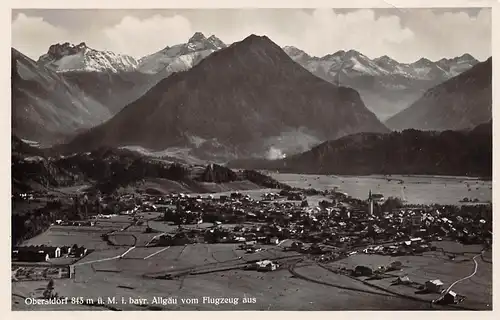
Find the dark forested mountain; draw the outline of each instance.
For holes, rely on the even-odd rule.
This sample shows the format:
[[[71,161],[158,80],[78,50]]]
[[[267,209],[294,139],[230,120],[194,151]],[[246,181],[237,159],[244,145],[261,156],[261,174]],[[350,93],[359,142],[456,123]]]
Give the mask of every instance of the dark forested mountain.
[[[320,174],[350,174],[355,175],[378,174],[424,174],[447,175],[465,175],[491,177],[492,171],[492,121],[476,127],[472,130],[433,132],[410,129],[399,132],[393,132],[389,134],[361,133],[326,142],[306,152],[279,160],[242,160],[232,161],[229,165],[234,168],[247,168],[277,170],[285,172]]]
[[[280,136],[283,132],[303,128],[322,141],[358,132],[388,132],[387,128],[366,108],[355,90],[348,88],[335,86],[313,75],[289,58],[283,50],[266,37],[252,36],[213,53],[188,71],[176,73],[161,81],[141,98],[127,106],[109,121],[78,136],[61,149],[69,152],[94,149],[104,145],[111,146],[137,145],[153,149],[161,149],[178,145],[190,145],[192,141],[216,143],[232,148],[238,154],[259,154],[266,139]]]

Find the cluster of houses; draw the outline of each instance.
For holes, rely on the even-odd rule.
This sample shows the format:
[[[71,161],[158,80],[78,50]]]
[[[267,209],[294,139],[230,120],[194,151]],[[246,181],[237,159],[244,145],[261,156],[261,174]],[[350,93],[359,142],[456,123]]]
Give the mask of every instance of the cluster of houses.
[[[460,295],[453,291],[444,288],[444,283],[439,279],[428,280],[423,284],[412,281],[408,275],[403,275],[396,278],[392,283],[392,285],[403,285],[415,288],[419,294],[440,294],[439,298],[433,300],[433,303],[442,304],[456,304],[464,300],[464,296]],[[356,277],[365,277],[368,279],[380,279],[380,276],[386,272],[402,270],[403,264],[399,261],[394,261],[386,266],[381,266],[377,269],[373,269],[369,266],[361,265],[356,266],[353,270],[348,270],[344,268],[338,270],[337,273],[344,273]]]
[[[366,252],[381,254],[401,255],[426,252],[433,249],[428,242],[445,238],[458,240],[468,243],[483,243],[492,237],[491,228],[491,218],[464,212],[458,213],[441,206],[415,207],[407,207],[373,214],[372,203],[351,198],[338,192],[329,195],[330,200],[322,200],[317,207],[304,206],[304,197],[309,191],[284,190],[278,193],[265,193],[260,201],[236,192],[229,195],[213,196],[193,196],[182,194],[176,194],[169,196],[144,196],[139,210],[153,210],[163,212],[161,220],[170,221],[181,226],[187,224],[213,223],[214,227],[207,231],[192,231],[188,234],[184,231],[174,236],[166,236],[164,241],[171,243],[185,243],[202,241],[211,242],[247,242],[276,243],[283,239],[293,239],[306,243],[316,243],[339,247],[368,246],[392,241],[391,245],[371,246]],[[235,228],[225,228],[224,224],[238,224]],[[371,198],[377,200],[384,196],[375,194]],[[254,227],[248,227],[247,223],[253,223]]]
[[[363,253],[368,254],[386,255],[397,256],[405,255],[418,254],[423,253],[429,251],[435,251],[437,248],[428,241],[432,239],[425,239],[418,237],[414,238],[407,240],[393,243],[385,245],[378,245],[370,246],[362,250]]]
[[[180,229],[175,234],[165,235],[159,238],[157,243],[164,245],[181,245],[197,242],[207,242],[211,243],[226,242],[253,244],[257,243],[276,244],[285,239],[292,239],[298,243],[315,244],[294,249],[308,252],[325,253],[325,245],[338,248],[368,247],[365,253],[400,255],[420,253],[433,249],[428,241],[448,238],[470,243],[480,243],[492,238],[492,228],[491,215],[448,207],[434,206],[407,207],[384,211],[381,206],[383,195],[370,193],[368,201],[355,199],[342,192],[292,189],[285,189],[278,192],[264,194],[260,200],[237,192],[221,196],[180,194],[162,195],[121,195],[117,197],[108,196],[100,199],[100,203],[104,208],[113,207],[112,213],[105,210],[98,215],[102,218],[116,214],[133,215],[142,212],[162,212],[160,220],[172,222],[179,225],[194,225],[202,223],[213,223],[214,227],[207,229]],[[22,253],[15,253],[24,259],[47,260],[56,255],[47,247],[43,249],[21,249]],[[316,206],[309,206],[305,200],[307,195],[322,195],[326,197]],[[58,225],[92,226],[94,222],[90,220],[71,222],[57,220]],[[227,224],[238,225],[228,229]]]
[[[64,257],[69,257],[80,258],[87,255],[88,251],[85,247],[75,244],[72,246],[64,246],[60,247],[56,246],[47,246],[43,245],[31,246],[23,246],[15,247],[12,251],[12,260],[23,262],[45,262],[54,259]]]
[[[95,221],[90,220],[80,221],[65,221],[61,219],[59,219],[55,221],[55,225],[66,226],[93,226],[95,225]]]
[[[277,270],[280,266],[279,264],[270,260],[263,260],[255,262],[251,265],[250,265],[249,269],[254,270],[266,272],[267,271],[273,271]]]

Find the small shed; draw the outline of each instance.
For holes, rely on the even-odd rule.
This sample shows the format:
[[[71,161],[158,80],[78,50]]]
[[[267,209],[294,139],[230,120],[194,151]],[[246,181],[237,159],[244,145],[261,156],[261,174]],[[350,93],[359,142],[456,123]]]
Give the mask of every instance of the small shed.
[[[277,244],[275,245],[279,244],[279,238],[277,237],[272,237],[269,239],[269,243],[272,244]]]
[[[425,283],[425,287],[427,291],[432,292],[439,293],[442,291],[443,283],[438,279],[434,279],[436,280],[430,280]]]
[[[450,290],[443,296],[442,301],[445,304],[454,304],[458,302],[458,297],[456,293],[455,292]]]
[[[372,276],[373,274],[373,270],[369,267],[368,266],[364,266],[360,265],[361,266],[356,266],[355,271],[354,269],[354,274],[357,276]]]
[[[401,261],[394,261],[390,263],[389,269],[392,270],[400,270],[402,268],[402,264]]]
[[[407,276],[401,276],[397,278],[394,282],[396,284],[402,284],[407,285],[412,283],[409,277]]]

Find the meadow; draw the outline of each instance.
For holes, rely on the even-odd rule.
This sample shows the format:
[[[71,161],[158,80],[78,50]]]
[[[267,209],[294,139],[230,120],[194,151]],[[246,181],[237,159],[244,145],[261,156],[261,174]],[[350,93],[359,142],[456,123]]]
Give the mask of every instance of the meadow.
[[[320,190],[330,190],[335,188],[339,191],[344,192],[357,199],[367,199],[370,190],[374,193],[378,193],[382,194],[386,197],[397,197],[403,199],[409,204],[421,204],[428,205],[432,204],[455,205],[461,204],[461,200],[466,197],[470,199],[478,199],[481,203],[492,201],[492,182],[474,178],[462,177],[436,176],[381,176],[377,175],[369,176],[358,176],[309,175],[295,174],[283,174],[271,173],[272,177],[280,182],[288,184],[293,187],[306,188],[314,188]]]

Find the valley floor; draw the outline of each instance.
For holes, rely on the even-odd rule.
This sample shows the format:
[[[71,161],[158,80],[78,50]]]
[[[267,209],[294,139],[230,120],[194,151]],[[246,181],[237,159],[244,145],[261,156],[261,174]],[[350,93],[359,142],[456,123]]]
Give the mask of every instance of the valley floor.
[[[12,310],[102,310],[107,309],[134,310],[404,310],[443,309],[429,304],[437,295],[416,295],[415,289],[402,286],[391,286],[391,281],[399,275],[407,274],[412,280],[423,282],[436,277],[448,284],[471,272],[473,265],[468,253],[456,261],[450,261],[440,252],[431,252],[423,256],[397,257],[357,254],[331,263],[321,264],[309,259],[306,255],[282,249],[291,245],[291,240],[282,241],[279,245],[264,245],[264,251],[249,254],[239,249],[237,244],[192,244],[180,246],[145,247],[149,242],[163,233],[172,231],[174,227],[162,222],[155,222],[156,233],[145,233],[145,227],[134,227],[121,231],[128,223],[126,217],[118,216],[111,220],[101,221],[92,227],[54,226],[39,236],[29,240],[26,244],[70,245],[76,242],[95,250],[81,260],[72,262],[74,277],[54,280],[55,290],[60,297],[68,297],[68,303],[55,305],[29,305],[27,298],[40,298],[47,281],[12,281]],[[491,310],[491,290],[492,276],[491,253],[486,253],[474,277],[457,285],[454,289],[468,297],[460,308]],[[352,267],[359,264],[374,266],[384,265],[396,260],[403,262],[403,269],[384,278],[363,283],[362,279],[356,279],[334,272],[340,267]],[[281,268],[272,272],[261,272],[241,269],[246,262],[271,259],[280,263]],[[464,246],[451,242],[438,242],[446,251],[469,252],[481,251],[478,246]],[[114,246],[104,242],[98,236],[108,231],[114,231],[112,239]],[[232,298],[224,303],[218,303],[207,298]],[[197,226],[184,226],[188,228],[209,228],[210,223]],[[104,305],[86,305],[82,302],[100,302]],[[157,214],[151,213],[144,217],[152,220]],[[53,264],[64,263],[59,259],[54,259]],[[160,278],[167,275],[173,276],[170,280]]]

